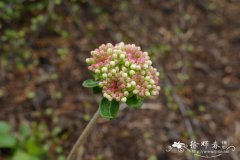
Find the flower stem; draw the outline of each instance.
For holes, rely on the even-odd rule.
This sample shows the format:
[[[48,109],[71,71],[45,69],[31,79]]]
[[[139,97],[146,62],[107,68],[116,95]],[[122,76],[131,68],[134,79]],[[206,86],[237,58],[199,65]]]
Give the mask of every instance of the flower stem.
[[[77,141],[74,145],[69,154],[66,160],[75,160],[78,154],[78,152],[79,148],[83,145],[89,135],[92,131],[96,123],[98,118],[100,117],[99,115],[99,111],[97,110],[92,118],[88,124],[85,128],[82,133],[79,137]]]

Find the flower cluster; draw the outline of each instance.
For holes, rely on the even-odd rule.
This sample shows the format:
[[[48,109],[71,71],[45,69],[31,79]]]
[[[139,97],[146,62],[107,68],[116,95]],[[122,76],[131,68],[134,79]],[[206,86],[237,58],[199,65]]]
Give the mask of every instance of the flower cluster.
[[[96,80],[100,80],[99,85],[103,90],[103,96],[107,98],[109,101],[113,100],[125,102],[130,95],[136,95],[141,98],[145,98],[152,95],[158,95],[160,89],[159,84],[159,72],[157,72],[156,68],[152,67],[152,62],[149,57],[147,52],[143,52],[140,47],[136,46],[133,44],[125,44],[122,42],[115,45],[109,44],[103,44],[98,48],[91,52],[92,57],[85,60],[90,65],[88,69],[94,72]]]

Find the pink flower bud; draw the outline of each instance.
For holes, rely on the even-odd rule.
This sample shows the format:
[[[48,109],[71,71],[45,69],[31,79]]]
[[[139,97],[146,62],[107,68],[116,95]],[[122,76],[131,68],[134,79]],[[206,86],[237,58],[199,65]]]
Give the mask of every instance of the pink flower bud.
[[[141,51],[141,48],[133,44],[125,44],[121,42],[121,43],[114,45],[110,43],[104,44],[98,48],[91,52],[92,57],[86,59],[87,64],[91,64],[88,69],[95,72],[98,81],[100,81],[99,85],[103,90],[103,96],[110,100],[115,100],[119,101],[126,102],[127,98],[125,97],[130,94],[134,94],[142,98],[152,95],[158,95],[159,93],[160,87],[158,86],[159,74],[156,69],[151,66],[152,62],[149,57],[147,52]]]

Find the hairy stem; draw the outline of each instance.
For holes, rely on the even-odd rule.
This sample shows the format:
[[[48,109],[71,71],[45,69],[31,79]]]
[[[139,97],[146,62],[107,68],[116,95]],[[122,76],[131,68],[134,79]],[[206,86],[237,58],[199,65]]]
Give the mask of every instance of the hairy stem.
[[[79,137],[77,141],[74,145],[69,154],[66,160],[75,160],[78,154],[78,152],[79,148],[83,145],[89,135],[92,131],[96,123],[98,118],[99,118],[99,112],[98,109],[88,124],[85,128],[82,133]]]

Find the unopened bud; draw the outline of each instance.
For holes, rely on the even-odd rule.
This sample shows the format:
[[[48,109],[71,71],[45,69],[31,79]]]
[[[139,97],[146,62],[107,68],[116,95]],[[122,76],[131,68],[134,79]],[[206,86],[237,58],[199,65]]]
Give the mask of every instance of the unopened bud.
[[[102,69],[102,72],[107,72],[108,68],[107,70],[107,67],[102,67],[101,71]]]
[[[138,64],[136,67],[137,70],[140,70],[141,68]]]
[[[130,68],[132,69],[136,69],[136,64],[132,64]]]
[[[147,61],[148,65],[152,65],[152,61],[150,60]]]
[[[116,65],[115,64],[115,61],[111,61],[110,64],[112,66]]]
[[[134,70],[130,70],[129,74],[132,75],[136,74],[135,73],[135,71]]]
[[[128,91],[124,91],[124,96],[128,96],[129,94],[129,92]]]
[[[136,82],[135,81],[131,81],[131,85],[134,86],[136,86]]]
[[[127,68],[130,64],[130,62],[126,61],[125,64],[125,65]]]
[[[111,72],[111,73],[116,74],[117,70],[116,72],[116,69],[112,69]]]
[[[145,96],[150,96],[150,92],[146,91],[145,94]]]
[[[120,54],[120,58],[123,59],[125,58],[125,55],[124,54]]]
[[[102,75],[103,78],[106,78],[107,76],[106,72],[105,74],[104,72]]]
[[[127,68],[123,66],[122,69],[122,71],[126,71],[127,69]]]
[[[152,88],[152,85],[147,85],[147,88],[150,89]]]
[[[148,67],[147,63],[146,65],[145,63],[143,66],[144,69],[147,69]]]
[[[95,73],[99,74],[97,73],[100,73],[100,71],[101,70],[97,69],[96,68]]]
[[[140,92],[137,90],[133,90],[134,95],[135,94],[138,94]]]
[[[152,78],[150,81],[150,84],[154,84],[155,82]]]
[[[113,52],[112,48],[108,48],[107,52],[110,54],[114,53]]]
[[[89,58],[87,58],[86,61],[88,64],[91,63],[91,59]]]
[[[144,75],[147,73],[145,71],[141,71],[141,75],[145,76]]]
[[[122,76],[123,77],[125,78],[129,75],[127,73],[123,73]]]
[[[150,76],[146,76],[145,79],[147,81],[151,80],[150,79]]]
[[[122,102],[126,102],[127,100],[127,98],[126,97],[122,97],[121,100]]]

